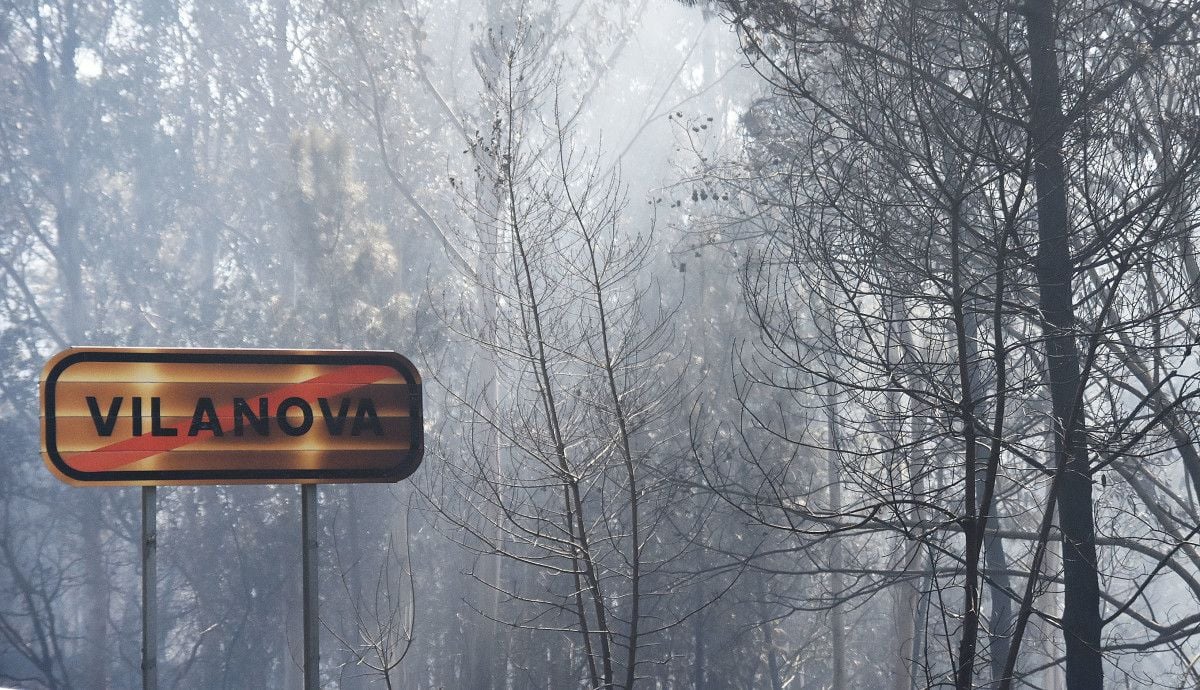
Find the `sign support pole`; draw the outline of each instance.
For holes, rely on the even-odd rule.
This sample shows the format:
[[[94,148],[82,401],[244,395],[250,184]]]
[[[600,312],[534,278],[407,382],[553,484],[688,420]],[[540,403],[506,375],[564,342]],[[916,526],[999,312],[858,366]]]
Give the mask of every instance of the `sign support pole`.
[[[317,484],[302,484],[302,528],[303,614],[304,668],[304,690],[319,690],[319,612],[317,554]]]
[[[141,524],[142,586],[142,659],[141,665],[143,690],[157,690],[157,604],[156,549],[157,486],[143,486],[141,490],[142,516]]]

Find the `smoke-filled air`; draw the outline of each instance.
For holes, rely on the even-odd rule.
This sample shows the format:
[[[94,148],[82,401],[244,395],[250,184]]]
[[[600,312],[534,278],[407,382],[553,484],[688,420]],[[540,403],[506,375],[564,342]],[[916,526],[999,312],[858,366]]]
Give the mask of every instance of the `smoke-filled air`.
[[[1167,0],[0,0],[0,689],[826,690],[1200,688],[1200,2]]]

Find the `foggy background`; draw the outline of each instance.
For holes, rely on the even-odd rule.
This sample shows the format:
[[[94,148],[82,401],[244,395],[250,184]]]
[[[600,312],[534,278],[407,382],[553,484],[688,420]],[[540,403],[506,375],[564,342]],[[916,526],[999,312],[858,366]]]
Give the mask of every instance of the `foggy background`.
[[[70,345],[384,349],[411,357],[425,378],[426,455],[415,476],[397,485],[325,485],[319,490],[322,688],[656,688],[1197,687],[1200,683],[1200,439],[1197,430],[1198,231],[1200,8],[1177,2],[905,2],[486,0],[0,1],[0,683],[22,688],[131,688],[140,685],[139,494],[136,488],[71,488],[55,480],[39,460],[38,377],[46,359]],[[299,489],[294,486],[162,487],[158,517],[159,677],[162,688],[299,688],[301,680]]]

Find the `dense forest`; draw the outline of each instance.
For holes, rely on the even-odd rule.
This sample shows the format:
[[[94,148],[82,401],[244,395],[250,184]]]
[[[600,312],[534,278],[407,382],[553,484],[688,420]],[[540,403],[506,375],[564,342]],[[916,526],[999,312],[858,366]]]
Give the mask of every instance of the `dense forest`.
[[[788,688],[1190,688],[1200,686],[1200,173],[1200,4],[1187,0],[623,0],[219,0],[0,0],[0,684],[24,688],[132,688],[140,685],[139,489],[65,486],[39,460],[39,376],[48,358],[70,345],[372,349],[405,353],[425,379],[425,462],[403,483],[320,487],[321,686],[333,688]],[[301,680],[299,488],[262,486],[168,486],[158,491],[159,680],[163,688],[299,688]]]

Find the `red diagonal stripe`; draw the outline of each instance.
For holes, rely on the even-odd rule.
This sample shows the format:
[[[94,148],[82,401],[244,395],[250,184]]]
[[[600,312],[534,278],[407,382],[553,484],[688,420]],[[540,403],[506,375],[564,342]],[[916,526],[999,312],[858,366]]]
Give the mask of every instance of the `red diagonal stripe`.
[[[111,471],[154,455],[176,449],[186,445],[211,438],[211,435],[186,437],[187,425],[172,426],[177,432],[177,436],[144,436],[128,438],[99,448],[72,456],[68,463],[74,468],[84,472]],[[333,372],[258,394],[261,397],[272,397],[280,399],[290,397],[315,398],[317,393],[324,395],[334,395],[348,392],[397,375],[397,371],[391,367],[376,365],[350,365]],[[217,409],[217,415],[222,424],[232,424],[234,405],[230,404]]]

